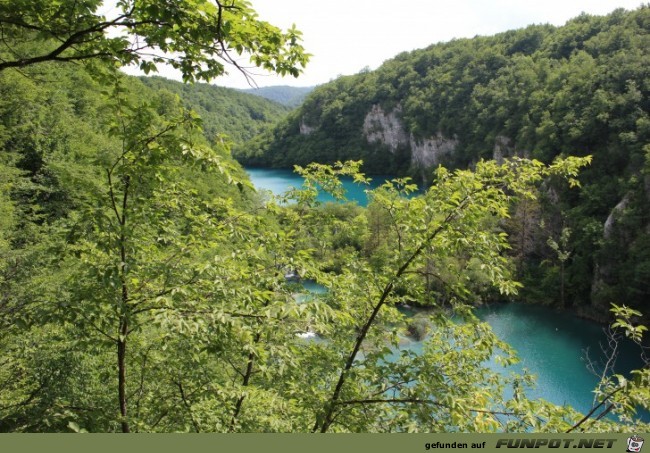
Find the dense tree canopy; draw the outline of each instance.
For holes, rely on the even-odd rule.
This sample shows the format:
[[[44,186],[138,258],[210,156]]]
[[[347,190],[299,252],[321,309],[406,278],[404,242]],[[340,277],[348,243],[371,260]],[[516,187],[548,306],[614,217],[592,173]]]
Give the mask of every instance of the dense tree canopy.
[[[183,104],[195,111],[200,115],[205,136],[212,142],[223,140],[230,141],[233,147],[237,147],[269,126],[276,123],[288,113],[289,109],[283,106],[265,99],[240,92],[240,91],[202,83],[185,84],[160,77],[140,77],[141,82],[156,91],[164,90],[180,97]]]
[[[228,141],[206,137],[199,114],[187,107],[196,99],[210,112],[212,97],[205,88],[192,93],[185,102],[171,92],[177,89],[159,80],[145,82],[122,74],[111,64],[80,67],[37,57],[54,53],[54,60],[77,60],[112,41],[92,34],[57,54],[57,36],[47,34],[32,42],[35,31],[16,18],[2,54],[5,62],[28,61],[20,70],[8,63],[0,73],[0,269],[0,432],[267,432],[568,431],[648,431],[634,409],[650,407],[648,366],[622,378],[607,364],[597,389],[593,412],[585,414],[524,395],[532,376],[504,375],[485,366],[492,358],[505,366],[516,362],[514,351],[473,315],[472,304],[491,292],[509,295],[519,291],[504,227],[515,202],[529,202],[533,212],[540,186],[576,188],[578,172],[590,162],[590,157],[569,157],[544,164],[537,160],[479,161],[473,170],[436,170],[434,185],[416,197],[409,179],[396,179],[371,192],[369,210],[349,205],[318,205],[319,187],[341,197],[341,176],[365,183],[360,161],[299,167],[306,184],[280,199],[253,191],[241,167],[230,156]],[[416,330],[429,333],[422,354],[399,350],[400,335],[412,330],[400,309],[406,302],[427,307]],[[612,343],[625,334],[641,347],[645,327],[636,323],[639,313],[625,306],[615,306]],[[54,25],[64,6],[89,15],[74,26],[96,28],[96,2],[39,3]],[[274,61],[277,47],[264,48],[265,33],[253,22],[244,37],[258,36],[261,55]],[[147,11],[123,18],[165,17],[162,2],[137,2]],[[323,296],[306,295],[296,278],[313,280],[328,288]],[[25,21],[40,17],[27,1],[13,12]],[[187,80],[215,74],[189,65]],[[170,2],[163,6],[206,6],[202,1]],[[565,256],[565,240],[556,240],[559,261]],[[145,29],[163,40],[166,30]],[[24,46],[35,53],[13,54]]]

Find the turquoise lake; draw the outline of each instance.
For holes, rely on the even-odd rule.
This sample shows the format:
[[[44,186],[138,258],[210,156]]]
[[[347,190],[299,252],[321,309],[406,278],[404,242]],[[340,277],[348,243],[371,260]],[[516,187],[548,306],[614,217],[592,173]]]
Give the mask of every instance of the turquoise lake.
[[[292,171],[293,170],[284,169],[246,168],[252,182],[258,190],[268,190],[279,196],[292,188],[299,188],[302,184],[303,178]],[[346,190],[346,197],[348,201],[356,202],[362,206],[367,206],[368,200],[364,190],[373,189],[383,184],[391,176],[373,176],[370,184],[366,185],[354,183],[351,178],[347,177],[341,178]],[[323,202],[336,201],[333,197],[327,193],[321,192],[318,197],[318,201]]]
[[[591,409],[594,396],[592,392],[600,379],[587,368],[587,357],[593,361],[601,361],[605,358],[600,345],[605,343],[606,336],[601,325],[564,313],[559,313],[550,308],[519,303],[506,303],[480,307],[475,310],[476,315],[483,321],[487,322],[498,337],[510,345],[516,350],[520,363],[507,368],[493,363],[487,364],[490,368],[501,373],[520,372],[525,368],[536,377],[536,387],[527,389],[527,395],[532,398],[542,398],[559,405],[569,405],[584,413]],[[625,374],[639,365],[634,359],[638,354],[637,346],[628,341],[622,344],[617,364],[616,371]],[[423,342],[407,341],[405,347],[417,352],[423,349]]]
[[[527,392],[530,397],[545,399],[559,405],[567,404],[584,413],[592,407],[593,390],[599,379],[586,367],[587,350],[592,360],[601,360],[604,356],[599,345],[607,340],[602,326],[565,313],[559,313],[549,308],[519,303],[506,303],[477,308],[476,313],[478,317],[489,324],[500,339],[508,343],[516,350],[521,362],[508,369],[498,368],[501,372],[520,371],[525,368],[537,377],[537,386]],[[259,189],[270,190],[278,195],[293,187],[301,186],[302,178],[289,170],[250,168],[248,172],[253,184]],[[625,343],[622,348],[618,361],[617,372],[625,374],[638,365],[633,359],[639,355],[633,344]],[[365,191],[369,187],[356,185],[350,180],[343,180],[349,199],[365,207],[367,200]],[[322,293],[325,289],[312,282],[307,282],[305,287],[312,294]],[[404,347],[417,351],[422,349],[422,342],[408,341]],[[380,185],[389,177],[374,177],[370,188]],[[321,196],[320,201],[333,201],[330,196]]]

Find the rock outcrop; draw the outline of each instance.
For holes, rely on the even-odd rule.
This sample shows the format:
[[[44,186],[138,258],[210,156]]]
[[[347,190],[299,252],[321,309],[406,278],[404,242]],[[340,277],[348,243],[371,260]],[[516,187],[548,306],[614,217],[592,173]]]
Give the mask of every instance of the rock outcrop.
[[[365,117],[363,127],[363,134],[368,143],[380,143],[388,147],[393,154],[399,147],[408,147],[411,151],[411,164],[416,167],[427,168],[440,164],[443,156],[452,153],[458,145],[458,140],[448,138],[438,134],[434,137],[422,139],[416,139],[413,134],[407,132],[400,117],[401,107],[397,106],[393,111],[387,113],[378,105],[374,105]]]
[[[440,134],[433,137],[419,141],[410,136],[411,158],[412,165],[421,168],[429,168],[438,165],[442,160],[443,156],[451,154],[456,148],[459,140],[446,138]]]
[[[608,239],[612,236],[613,228],[618,216],[626,209],[629,204],[630,200],[630,196],[628,193],[612,210],[609,215],[604,224],[604,238]]]
[[[409,137],[404,128],[401,120],[398,115],[402,112],[400,105],[390,113],[385,113],[381,106],[374,104],[370,111],[365,117],[363,127],[363,133],[368,143],[380,143],[385,145],[394,153],[398,148],[409,144]]]
[[[300,121],[299,124],[299,130],[301,135],[309,135],[316,130],[316,127],[311,126],[307,124],[306,123],[303,117]]]
[[[504,156],[505,157],[511,156],[514,152],[511,139],[505,136],[497,136],[495,139],[495,143],[493,151],[493,159],[499,164],[503,163]]]

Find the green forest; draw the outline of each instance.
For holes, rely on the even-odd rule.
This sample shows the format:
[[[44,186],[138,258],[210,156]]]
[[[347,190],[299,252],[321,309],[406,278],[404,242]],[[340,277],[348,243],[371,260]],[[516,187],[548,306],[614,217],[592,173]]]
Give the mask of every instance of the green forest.
[[[230,89],[202,83],[186,84],[156,76],[139,78],[142,83],[156,92],[167,91],[179,97],[183,106],[196,112],[201,117],[203,133],[209,141],[213,144],[219,141],[228,141],[230,147],[235,147],[244,143],[263,131],[266,127],[274,124],[289,112],[289,108],[275,102],[268,102],[263,98],[246,94]]]
[[[624,302],[650,316],[650,93],[650,8],[645,5],[634,11],[617,10],[607,16],[580,15],[563,26],[537,25],[488,37],[455,40],[397,56],[376,70],[342,78],[317,88],[304,104],[276,125],[235,152],[240,162],[255,166],[289,167],[313,162],[329,163],[348,159],[363,160],[366,173],[409,175],[424,186],[430,183],[437,164],[453,168],[472,168],[480,159],[524,157],[550,163],[559,156],[593,156],[592,164],[581,172],[581,191],[566,190],[549,182],[539,194],[537,201],[520,203],[505,229],[511,234],[512,256],[517,260],[519,278],[525,283],[524,300],[570,308],[585,317],[606,320],[611,301]]]
[[[536,27],[492,38],[453,42],[397,58],[378,71],[336,81],[314,91],[303,106],[294,111],[252,95],[201,84],[240,67],[235,54],[247,54],[256,67],[297,77],[310,59],[297,29],[283,30],[260,19],[247,1],[215,2],[204,0],[120,0],[113,18],[100,14],[101,0],[0,0],[0,373],[0,432],[647,432],[650,427],[638,411],[650,409],[650,372],[644,350],[643,298],[647,298],[643,244],[648,242],[644,183],[647,170],[647,78],[643,78],[648,8],[604,18],[579,18],[566,28]],[[620,58],[613,69],[628,77],[621,87],[603,77],[608,127],[594,126],[611,147],[572,147],[576,142],[599,143],[595,138],[576,136],[555,154],[513,153],[497,160],[473,151],[469,135],[459,136],[459,160],[430,170],[426,189],[401,176],[372,191],[369,206],[317,202],[319,190],[343,198],[341,177],[367,183],[365,155],[313,156],[315,141],[305,144],[305,159],[294,160],[305,184],[281,197],[256,192],[240,164],[232,156],[233,150],[274,149],[274,138],[291,141],[290,128],[316,104],[323,109],[303,121],[312,126],[329,110],[340,127],[330,139],[343,142],[368,112],[347,121],[347,106],[337,100],[348,86],[347,97],[384,84],[370,82],[413,67],[398,60],[422,59],[409,79],[425,86],[434,53],[466,59],[467,82],[456,86],[454,73],[429,75],[449,84],[440,105],[456,105],[457,120],[449,128],[470,122],[462,101],[482,86],[485,100],[498,90],[513,88],[506,74],[522,74],[510,66],[514,60],[542,65],[551,40],[566,43],[564,65],[576,64],[573,58]],[[525,297],[531,275],[540,275],[562,302],[576,299],[576,268],[594,266],[594,256],[585,256],[586,241],[603,241],[597,252],[618,260],[602,278],[611,293],[602,303],[613,346],[626,338],[637,345],[642,367],[623,377],[604,363],[591,411],[584,413],[525,395],[534,375],[496,372],[485,364],[490,361],[506,366],[518,362],[515,352],[474,315],[473,306],[488,301]],[[419,108],[386,93],[375,101],[388,111],[402,102],[402,118],[422,137],[435,130],[458,133],[414,114]],[[589,57],[589,38],[605,28],[617,34],[611,49],[636,45],[635,59],[620,50]],[[185,83],[126,76],[119,69],[131,64],[150,74],[166,64],[180,71]],[[572,68],[551,65],[543,79],[590,83],[585,75],[571,79]],[[422,352],[404,351],[390,360],[402,336],[427,338]],[[536,111],[544,102],[545,85],[535,79],[540,105],[526,107],[522,97],[499,108]],[[609,236],[603,236],[604,219],[622,196],[627,200]],[[514,52],[500,54],[488,41],[520,42],[521,34],[534,36]],[[299,297],[304,290],[297,279],[316,281],[328,290],[321,296]],[[515,133],[496,122],[474,124],[478,134]],[[502,80],[480,73],[491,51]],[[399,309],[408,304],[427,308],[425,317],[409,318]],[[620,166],[610,158],[607,177],[598,156],[606,151],[621,158]],[[632,294],[619,291],[616,278],[628,278]],[[440,57],[446,72],[459,63]],[[408,165],[394,170],[406,175],[415,170]],[[305,333],[317,333],[321,342],[303,338]],[[537,140],[537,128],[530,125],[528,138]],[[556,140],[566,139],[558,122]],[[391,80],[396,91],[403,76]],[[426,114],[443,114],[439,106]]]

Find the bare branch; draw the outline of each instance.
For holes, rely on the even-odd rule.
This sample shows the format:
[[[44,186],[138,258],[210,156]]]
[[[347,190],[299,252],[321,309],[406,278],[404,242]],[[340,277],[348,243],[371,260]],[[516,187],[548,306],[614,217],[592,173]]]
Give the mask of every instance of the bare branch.
[[[605,405],[606,402],[617,393],[626,387],[621,386],[611,392],[607,395],[605,397],[599,404],[595,406],[578,422],[565,433],[570,433],[578,428],[591,418],[591,416],[600,408]],[[606,408],[605,411],[609,412],[612,408]],[[602,418],[603,414],[601,414],[596,420]]]
[[[177,381],[179,382],[175,382],[179,390],[180,395],[183,403],[190,417],[192,423],[196,432],[197,433],[201,433],[200,428],[191,410],[191,406],[188,401],[181,381]]]

